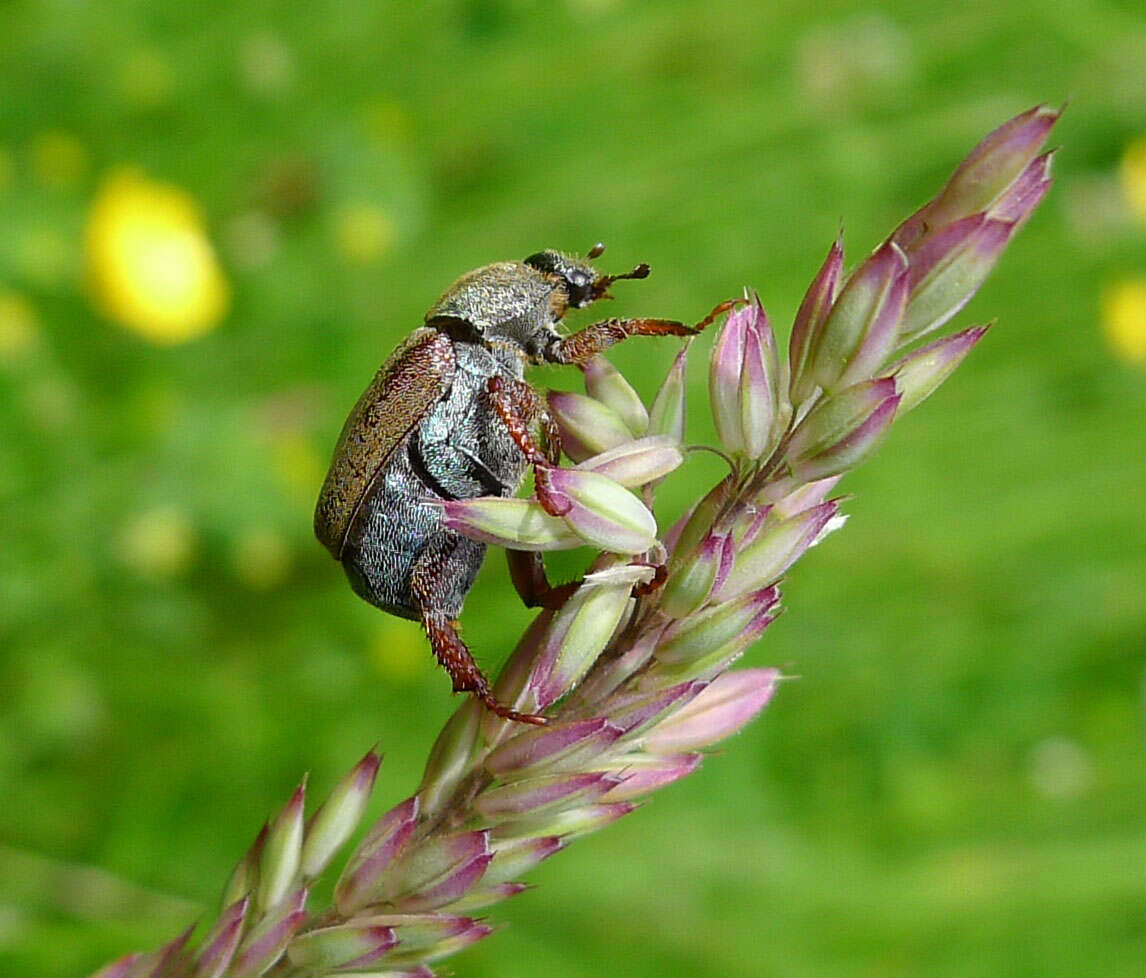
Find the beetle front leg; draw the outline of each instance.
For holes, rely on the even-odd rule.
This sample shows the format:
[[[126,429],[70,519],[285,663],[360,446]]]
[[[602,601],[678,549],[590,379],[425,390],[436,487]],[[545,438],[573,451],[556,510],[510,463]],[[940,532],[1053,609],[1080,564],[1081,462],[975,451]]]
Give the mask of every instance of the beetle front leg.
[[[453,691],[473,693],[490,711],[505,719],[543,726],[547,721],[545,717],[516,711],[500,703],[493,694],[492,687],[460,635],[457,622],[449,611],[441,607],[443,591],[451,573],[450,561],[458,542],[445,537],[431,542],[416,559],[411,576],[411,593],[418,607],[423,625],[436,659],[451,677]]]
[[[592,324],[562,340],[545,357],[555,363],[581,365],[602,351],[619,343],[631,336],[661,336],[666,335],[689,336],[696,335],[723,313],[743,304],[746,300],[737,299],[721,302],[705,317],[693,326],[672,320],[644,318],[628,319],[611,319]]]
[[[528,384],[514,380],[507,380],[496,373],[488,379],[487,388],[493,407],[513,440],[534,470],[535,490],[538,501],[546,512],[554,516],[563,516],[569,509],[569,502],[558,502],[552,493],[549,473],[560,457],[559,433],[552,420],[544,410],[536,393]],[[548,419],[547,430],[548,454],[542,452],[530,430],[530,423],[539,413],[543,419]]]

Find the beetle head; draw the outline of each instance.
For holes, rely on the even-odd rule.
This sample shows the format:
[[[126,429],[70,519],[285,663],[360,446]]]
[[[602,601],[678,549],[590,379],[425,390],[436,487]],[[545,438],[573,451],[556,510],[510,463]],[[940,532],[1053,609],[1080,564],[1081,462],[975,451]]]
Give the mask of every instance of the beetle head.
[[[567,294],[569,307],[582,308],[599,299],[612,297],[607,291],[612,282],[622,279],[638,279],[646,277],[649,272],[649,266],[643,263],[628,273],[617,275],[602,275],[585,260],[549,249],[527,256],[524,263],[558,280]],[[588,258],[594,259],[604,252],[604,244],[596,244],[588,253]]]

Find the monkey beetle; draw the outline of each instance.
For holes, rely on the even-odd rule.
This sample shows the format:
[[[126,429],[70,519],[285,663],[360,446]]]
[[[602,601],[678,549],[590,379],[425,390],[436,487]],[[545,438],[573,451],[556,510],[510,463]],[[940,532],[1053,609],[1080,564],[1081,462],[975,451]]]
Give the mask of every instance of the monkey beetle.
[[[424,321],[380,369],[345,421],[315,511],[315,535],[343,566],[355,593],[384,611],[422,623],[436,658],[450,675],[455,692],[471,692],[500,717],[540,724],[545,718],[517,712],[498,702],[458,631],[457,618],[483,561],[486,546],[448,529],[438,500],[513,495],[532,466],[538,501],[552,515],[561,515],[547,490],[549,469],[559,463],[560,436],[538,393],[523,379],[526,362],[582,365],[599,352],[633,335],[694,335],[731,305],[724,302],[695,327],[663,318],[607,319],[564,337],[556,329],[567,312],[605,298],[613,281],[646,278],[650,267],[645,263],[622,275],[602,275],[588,263],[605,249],[598,243],[583,260],[550,249],[518,262],[500,262],[476,269],[460,277],[427,312]],[[527,606],[560,607],[578,584],[549,586],[540,554],[509,551],[511,576]]]

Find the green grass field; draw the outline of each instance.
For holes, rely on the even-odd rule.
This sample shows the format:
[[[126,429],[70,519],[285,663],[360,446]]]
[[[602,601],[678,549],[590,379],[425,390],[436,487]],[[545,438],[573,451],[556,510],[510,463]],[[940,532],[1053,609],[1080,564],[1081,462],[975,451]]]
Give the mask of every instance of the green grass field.
[[[491,912],[503,931],[448,963],[457,976],[816,978],[1137,977],[1146,965],[1146,170],[1135,141],[1146,137],[1146,16],[1135,2],[853,4],[480,0],[422,3],[22,2],[0,6],[0,974],[76,977],[129,950],[156,945],[210,912],[233,863],[307,770],[318,798],[375,742],[385,756],[372,813],[408,795],[452,700],[417,628],[359,602],[310,532],[312,504],[342,418],[379,363],[458,273],[489,261],[607,241],[606,268],[651,263],[651,279],[617,287],[616,311],[698,319],[715,301],[754,286],[782,332],[841,223],[852,264],[927,197],[982,134],[1035,102],[1071,102],[1051,141],[1060,145],[1054,190],[958,322],[999,321],[937,397],[899,424],[877,456],[845,484],[852,521],[788,576],[785,615],[747,658],[795,674],[755,726],[634,815],[540,867],[535,889]],[[127,166],[144,189],[171,183],[199,208],[223,278],[202,337],[162,343],[123,326],[85,268],[85,228],[110,176]],[[498,664],[529,616],[512,595],[502,560],[490,559],[465,609],[466,636],[488,668]],[[666,340],[619,350],[613,360],[650,396],[677,348]],[[717,469],[700,459],[677,474],[665,495],[683,505]],[[705,339],[690,370],[697,436],[705,425]],[[575,388],[575,374],[543,370],[537,382]]]

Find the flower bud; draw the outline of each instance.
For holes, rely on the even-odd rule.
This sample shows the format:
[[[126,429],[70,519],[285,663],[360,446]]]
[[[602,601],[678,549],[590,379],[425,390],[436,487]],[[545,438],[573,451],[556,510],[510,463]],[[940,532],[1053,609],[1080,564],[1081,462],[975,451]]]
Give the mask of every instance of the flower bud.
[[[714,423],[722,445],[729,452],[743,454],[750,458],[759,458],[769,450],[774,440],[774,427],[778,412],[779,367],[774,337],[770,325],[757,296],[752,303],[731,313],[718,335],[710,361],[710,398]]]
[[[677,619],[686,618],[703,606],[712,591],[722,561],[726,539],[711,533],[700,545],[691,556],[675,563],[675,568],[669,575],[661,591],[659,608],[664,614]]]
[[[923,209],[922,220],[911,220],[910,233],[895,232],[902,246],[914,248],[916,239],[926,234],[926,228],[940,228],[969,215],[989,209],[1014,183],[1037,155],[1062,111],[1039,105],[1008,121],[984,138],[961,163],[936,199]]]
[[[597,800],[616,784],[615,779],[610,775],[595,772],[574,774],[565,773],[522,780],[489,788],[475,799],[473,807],[482,816],[492,821],[499,821],[506,818],[546,814],[554,809],[572,807]]]
[[[494,693],[496,700],[514,710],[524,713],[537,713],[539,709],[530,681],[534,671],[537,658],[547,638],[549,627],[557,612],[547,609],[540,612],[529,625],[500,671],[494,684]],[[479,745],[490,749],[520,731],[520,724],[500,717],[487,709],[481,708],[477,710],[480,719]]]
[[[259,866],[269,830],[269,824],[264,824],[251,846],[236,866],[224,888],[222,899],[223,905],[230,905],[247,895],[252,894],[257,885],[259,872]]]
[[[577,548],[584,545],[582,538],[575,533],[563,517],[550,516],[535,499],[503,498],[490,496],[469,499],[445,500],[439,504],[445,512],[445,526],[477,541],[516,550],[545,551]]]
[[[1016,230],[1023,225],[1046,194],[1052,182],[1050,174],[1054,150],[1034,159],[1014,183],[992,204],[989,213],[992,218],[1013,224]]]
[[[606,705],[610,722],[622,729],[624,738],[634,738],[669,714],[680,708],[699,693],[707,684],[699,680],[692,680],[650,692],[639,691],[627,696],[616,697]]]
[[[532,728],[514,736],[492,751],[486,761],[486,769],[498,779],[523,778],[534,773],[553,773],[579,770],[583,762],[598,755],[621,736],[622,731],[603,717],[584,720],[551,723],[544,727]]]
[[[329,970],[360,970],[384,957],[399,941],[393,928],[372,923],[367,919],[347,924],[318,928],[304,933],[291,942],[288,952],[289,961],[297,967],[325,972]]]
[[[613,480],[595,472],[576,469],[553,468],[548,470],[550,486],[555,497],[568,502],[571,506],[561,517],[585,543],[609,553],[634,554],[648,550],[656,540],[656,523],[653,515],[636,496]]]
[[[402,954],[406,955],[432,947],[447,939],[469,930],[476,922],[473,918],[456,914],[434,913],[404,913],[375,915],[356,919],[357,923],[377,927],[386,927],[392,930],[397,937]]]
[[[720,675],[690,703],[665,721],[644,740],[644,748],[652,754],[672,754],[682,751],[691,751],[711,745],[737,732],[759,713],[772,697],[779,674],[777,669],[749,669]]]
[[[631,585],[596,586],[583,584],[556,614],[548,630],[529,683],[539,710],[544,710],[563,696],[581,679],[604,649],[625,612],[631,596]]]
[[[442,729],[430,752],[417,793],[421,801],[423,813],[427,816],[434,815],[464,777],[469,773],[471,759],[477,743],[483,713],[488,712],[477,699],[471,697],[461,704]],[[509,702],[499,696],[497,702]]]
[[[754,591],[773,583],[816,541],[820,533],[837,512],[839,505],[835,502],[824,503],[785,519],[775,518],[767,520],[753,541],[735,554],[733,566],[714,598],[719,601],[728,601],[750,591]]]
[[[839,390],[868,379],[894,348],[907,297],[907,258],[894,242],[889,241],[874,252],[850,278],[832,307],[810,352],[809,369],[818,385],[829,391]]]
[[[302,872],[305,877],[314,878],[321,874],[332,858],[358,826],[372,791],[380,764],[380,756],[371,750],[334,789],[326,801],[313,816],[308,825],[302,851]]]
[[[635,752],[620,756],[611,762],[612,768],[619,776],[620,782],[603,797],[603,801],[619,801],[636,799],[683,778],[695,771],[701,762],[703,756],[698,753],[688,753],[664,755],[654,755],[641,752]]]
[[[305,920],[307,915],[305,908],[308,892],[305,887],[290,895],[253,927],[242,942],[234,958],[227,978],[255,978],[270,968],[283,953],[295,932]]]
[[[260,864],[257,897],[258,907],[265,909],[274,907],[285,897],[297,874],[300,862],[304,825],[305,777],[282,811],[270,825]]]
[[[776,518],[785,519],[822,503],[840,480],[840,475],[801,485],[790,493],[777,500],[772,508],[772,513]]]
[[[521,882],[508,882],[493,884],[486,883],[487,873],[478,884],[452,905],[450,909],[460,912],[469,913],[509,899],[529,889],[531,885]],[[388,974],[383,978],[394,978]]]
[[[603,356],[598,355],[590,359],[583,367],[585,386],[588,394],[614,411],[624,422],[633,436],[639,436],[645,433],[649,423],[649,414],[641,398],[620,372]]]
[[[375,823],[351,856],[335,888],[334,901],[342,916],[349,916],[376,899],[383,876],[403,850],[413,831],[418,819],[420,805],[418,797],[414,796],[389,811]]]
[[[815,391],[817,384],[809,365],[811,353],[817,343],[825,321],[837,296],[843,261],[843,238],[837,238],[806,294],[796,315],[789,343],[790,400],[793,405],[800,405]]]
[[[677,442],[665,435],[643,437],[592,457],[576,466],[579,470],[597,472],[628,488],[636,488],[659,480],[683,463],[683,454]]]
[[[450,904],[461,896],[480,879],[492,858],[488,831],[470,831],[443,835],[433,835],[406,851],[392,866],[384,879],[381,894],[383,901],[394,904],[409,912],[430,910]]]
[[[187,969],[188,957],[185,953],[185,948],[197,925],[193,924],[173,940],[153,951],[143,954],[129,955],[103,969],[91,978],[165,978],[176,974],[183,975]]]
[[[654,656],[657,666],[642,688],[655,687],[667,682],[676,683],[689,678],[702,678],[715,666],[721,665],[737,656],[758,638],[775,617],[775,608],[779,599],[778,588],[770,587],[722,603],[669,627]]]
[[[496,834],[499,839],[529,838],[543,836],[555,836],[567,839],[587,834],[605,827],[633,811],[638,806],[632,802],[590,804],[575,808],[560,810],[544,815],[507,821],[497,827]]]
[[[1015,228],[1012,224],[977,214],[954,223],[928,236],[913,255],[908,275],[909,296],[901,328],[901,342],[907,343],[943,325],[970,300],[986,278],[1009,241]]]
[[[463,931],[445,938],[431,946],[408,951],[400,945],[386,958],[385,964],[387,969],[383,974],[384,978],[434,978],[435,974],[423,963],[409,970],[390,970],[392,966],[414,965],[420,962],[433,962],[450,956],[473,945],[493,932],[493,928],[486,924],[474,922]]]
[[[192,978],[218,978],[225,974],[241,938],[248,909],[251,901],[249,897],[244,897],[229,905],[204,939],[197,956]]]
[[[794,432],[788,447],[792,475],[800,481],[814,481],[838,474],[852,468],[873,452],[893,419],[899,400],[894,379],[886,377],[858,384],[824,400],[813,409]]]
[[[579,462],[632,440],[634,434],[621,416],[609,406],[589,396],[570,392],[551,391],[546,395],[549,412],[560,429],[564,451],[574,462]]]
[[[647,430],[649,435],[663,435],[671,438],[678,443],[683,442],[685,435],[686,409],[685,398],[687,356],[690,343],[686,343],[684,347],[676,357],[650,408]]]
[[[151,956],[136,952],[122,957],[113,961],[93,974],[88,978],[150,978],[153,971]]]
[[[669,626],[665,624],[649,624],[641,629],[636,637],[623,640],[614,654],[607,658],[599,658],[587,677],[570,698],[570,707],[578,711],[593,708],[628,680],[650,660],[664,630]]]
[[[510,881],[520,877],[551,856],[565,847],[565,841],[555,836],[544,836],[501,841],[496,839],[492,842],[494,856],[482,884],[494,884]]]
[[[670,529],[665,538],[665,545],[670,550],[669,573],[673,571],[680,562],[691,554],[708,534],[723,510],[733,489],[730,480],[726,479],[714,486],[696,506]]]
[[[965,358],[989,328],[985,325],[973,327],[935,341],[913,352],[889,369],[895,379],[897,389],[901,395],[898,412],[902,414],[912,409],[934,392]]]

